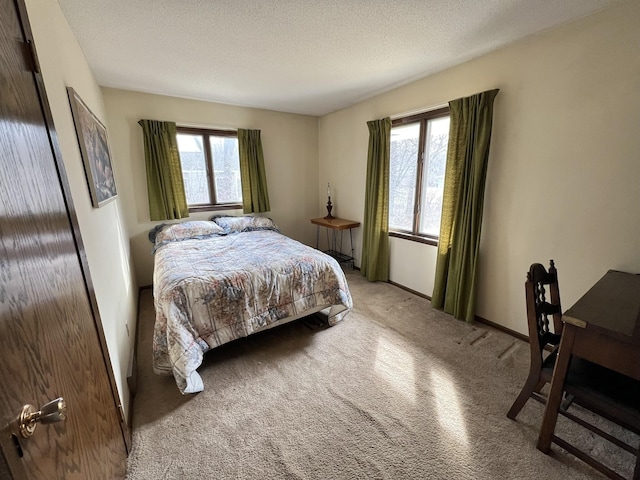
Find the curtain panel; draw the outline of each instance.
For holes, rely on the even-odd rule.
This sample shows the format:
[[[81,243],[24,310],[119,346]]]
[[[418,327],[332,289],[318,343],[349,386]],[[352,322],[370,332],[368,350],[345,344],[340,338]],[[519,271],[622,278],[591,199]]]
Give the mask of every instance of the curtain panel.
[[[496,89],[449,102],[450,110],[450,128],[441,223],[432,304],[435,308],[441,309],[459,319],[472,322],[475,317],[476,285],[477,266],[483,211],[484,195],[493,117],[493,102],[499,90]]]
[[[238,129],[238,140],[241,178],[243,201],[243,213],[253,213],[268,212],[270,208],[263,152],[261,140],[261,130],[256,130]]]
[[[370,281],[389,281],[389,237],[388,232],[390,156],[390,143],[391,121],[389,117],[367,122],[369,133],[368,160],[366,181],[365,208],[363,226],[363,239],[361,265],[361,273]]]
[[[189,216],[182,171],[177,143],[175,122],[165,122],[143,119],[138,122],[143,130],[143,135],[150,216],[151,221],[185,218]]]

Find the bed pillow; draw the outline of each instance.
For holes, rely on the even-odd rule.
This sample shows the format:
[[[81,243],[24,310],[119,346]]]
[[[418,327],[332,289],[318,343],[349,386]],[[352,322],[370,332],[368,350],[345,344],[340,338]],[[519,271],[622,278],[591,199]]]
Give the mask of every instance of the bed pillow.
[[[156,240],[156,236],[160,230],[161,230],[168,225],[164,223],[162,223],[157,225],[149,231],[148,236],[149,241],[153,244],[155,244]]]
[[[163,226],[155,235],[155,244],[156,248],[166,243],[174,241],[179,241],[198,238],[205,238],[217,235],[224,235],[225,233],[222,227],[211,221],[190,221],[188,222],[172,224]]]
[[[260,230],[270,230],[279,231],[273,220],[267,217],[255,216],[214,216],[210,218],[221,227],[222,227],[225,233],[232,233],[253,231]]]

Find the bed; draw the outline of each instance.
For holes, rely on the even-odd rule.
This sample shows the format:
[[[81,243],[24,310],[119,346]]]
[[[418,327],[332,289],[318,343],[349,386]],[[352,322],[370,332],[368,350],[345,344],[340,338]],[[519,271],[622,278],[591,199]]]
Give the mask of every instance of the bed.
[[[157,227],[149,236],[154,243],[154,302],[156,314],[153,342],[153,369],[158,374],[172,375],[182,394],[195,393],[204,390],[203,381],[197,371],[207,351],[236,339],[321,311],[326,315],[328,324],[332,326],[343,319],[352,307],[352,300],[344,273],[336,259],[281,234],[270,218],[246,216],[242,217],[213,217],[211,221],[195,221]]]

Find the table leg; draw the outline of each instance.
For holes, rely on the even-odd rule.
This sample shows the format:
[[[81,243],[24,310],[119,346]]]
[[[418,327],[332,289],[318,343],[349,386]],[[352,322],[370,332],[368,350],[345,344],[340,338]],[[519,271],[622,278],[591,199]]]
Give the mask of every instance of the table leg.
[[[316,249],[319,249],[319,225],[317,225],[316,228]]]
[[[563,328],[562,336],[551,383],[551,387],[541,425],[537,444],[537,448],[545,454],[549,452],[550,447],[553,436],[564,389],[564,383],[570,360],[577,327],[566,323]]]
[[[350,239],[350,248],[352,260],[352,267],[354,267],[354,252],[352,234],[352,230],[350,227],[349,231]]]

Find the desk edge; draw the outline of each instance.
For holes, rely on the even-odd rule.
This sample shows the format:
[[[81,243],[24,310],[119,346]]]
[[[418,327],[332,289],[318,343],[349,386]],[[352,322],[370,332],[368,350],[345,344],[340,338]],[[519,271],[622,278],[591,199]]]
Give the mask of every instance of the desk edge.
[[[569,324],[582,328],[586,328],[587,324],[588,323],[583,320],[567,315],[562,316],[562,321]]]

